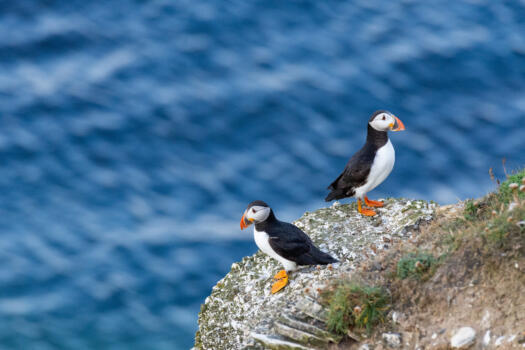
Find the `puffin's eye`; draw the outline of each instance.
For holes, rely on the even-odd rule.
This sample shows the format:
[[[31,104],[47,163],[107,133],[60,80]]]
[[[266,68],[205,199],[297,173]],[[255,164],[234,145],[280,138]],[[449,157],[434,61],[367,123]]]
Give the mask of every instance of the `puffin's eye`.
[[[252,213],[256,213],[255,209],[252,208],[251,211]]]
[[[383,114],[382,120],[386,120],[386,118]]]

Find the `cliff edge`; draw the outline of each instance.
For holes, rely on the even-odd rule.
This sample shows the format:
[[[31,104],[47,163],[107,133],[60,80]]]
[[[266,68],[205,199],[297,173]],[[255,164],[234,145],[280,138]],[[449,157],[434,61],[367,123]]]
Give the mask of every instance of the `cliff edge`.
[[[330,343],[338,343],[343,337],[326,329],[327,309],[319,303],[319,292],[334,280],[342,279],[353,271],[364,261],[389,248],[394,242],[409,239],[421,223],[432,219],[436,205],[422,200],[387,199],[384,207],[378,209],[379,216],[371,218],[360,216],[354,204],[336,205],[306,213],[294,223],[306,232],[323,251],[329,252],[340,261],[332,266],[306,267],[291,274],[289,285],[273,296],[270,292],[272,277],[281,267],[277,262],[260,252],[233,264],[229,273],[213,287],[213,291],[202,306],[199,315],[199,329],[196,335],[195,348],[202,349],[228,350],[248,348],[253,349],[311,349],[324,348]]]
[[[355,205],[335,205],[306,214],[294,223],[304,230],[321,249],[329,252],[341,261],[333,266],[306,267],[291,274],[289,286],[273,296],[270,292],[272,276],[282,267],[260,252],[232,265],[231,271],[217,284],[201,308],[195,345],[197,349],[334,349],[378,350],[391,348],[410,349],[525,349],[525,239],[525,169],[511,174],[501,183],[495,179],[498,189],[481,198],[444,206],[418,200],[388,199],[375,217],[363,217],[358,214]]]

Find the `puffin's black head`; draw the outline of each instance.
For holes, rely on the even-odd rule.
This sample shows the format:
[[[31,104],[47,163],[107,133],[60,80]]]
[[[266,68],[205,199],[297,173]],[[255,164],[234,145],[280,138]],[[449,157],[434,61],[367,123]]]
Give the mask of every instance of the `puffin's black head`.
[[[381,110],[377,110],[379,111],[374,112],[368,122],[371,127],[378,131],[400,131],[405,130],[404,124],[402,123],[400,119],[396,117],[391,113],[387,111]]]
[[[250,203],[244,213],[241,219],[240,224],[241,230],[248,227],[250,225],[255,222],[256,223],[264,222],[270,215],[272,209],[264,201],[257,200]]]

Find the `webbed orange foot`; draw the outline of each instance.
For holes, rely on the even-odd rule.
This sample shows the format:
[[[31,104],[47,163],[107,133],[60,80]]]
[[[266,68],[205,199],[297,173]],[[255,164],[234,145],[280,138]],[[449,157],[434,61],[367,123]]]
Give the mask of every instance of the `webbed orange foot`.
[[[374,216],[378,214],[373,210],[364,208],[363,208],[361,212],[362,215],[367,216]]]
[[[358,209],[359,213],[360,213],[365,216],[375,216],[377,213],[371,209],[363,208],[362,207],[361,199],[358,199],[357,201],[358,205]]]
[[[271,289],[271,293],[274,294],[276,293],[285,287],[288,283],[288,276],[285,270],[280,270],[274,277],[277,281],[273,284]]]
[[[365,204],[371,207],[382,207],[384,206],[384,202],[380,201],[370,200],[365,196],[364,198]]]
[[[288,276],[287,275],[287,274],[285,270],[280,270],[273,278],[277,280],[281,279]]]

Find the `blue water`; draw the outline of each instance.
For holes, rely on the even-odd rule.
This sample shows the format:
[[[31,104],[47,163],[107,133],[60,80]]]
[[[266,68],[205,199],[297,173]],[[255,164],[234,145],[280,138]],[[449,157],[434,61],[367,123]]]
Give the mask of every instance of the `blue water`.
[[[192,345],[199,307],[215,282],[227,272],[231,263],[257,250],[248,232],[240,232],[238,222],[246,204],[256,198],[269,202],[282,219],[293,220],[305,211],[324,206],[325,187],[340,173],[350,155],[364,142],[367,117],[376,109],[387,109],[397,114],[408,130],[391,136],[398,154],[394,173],[370,197],[397,196],[424,198],[444,203],[482,195],[494,188],[487,171],[492,166],[501,179],[504,156],[509,170],[525,164],[525,3],[521,1],[325,1],[200,1],[196,0],[90,1],[0,1],[0,349],[186,349]]]

